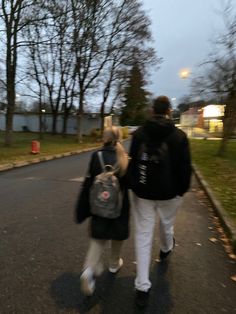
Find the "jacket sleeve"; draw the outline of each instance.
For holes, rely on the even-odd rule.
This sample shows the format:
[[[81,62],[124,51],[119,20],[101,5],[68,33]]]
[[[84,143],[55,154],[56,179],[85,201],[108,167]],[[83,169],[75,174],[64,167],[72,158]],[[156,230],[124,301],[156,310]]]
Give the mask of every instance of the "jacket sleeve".
[[[91,177],[86,177],[84,180],[84,181],[79,192],[75,206],[75,222],[78,223],[82,223],[87,218],[91,216],[90,211],[89,195],[89,191],[91,186]]]
[[[178,187],[179,187],[178,191],[178,195],[182,196],[183,194],[187,192],[190,186],[191,180],[192,169],[191,162],[191,155],[190,151],[189,142],[186,136],[184,136],[181,144],[180,151],[180,155],[178,167]]]

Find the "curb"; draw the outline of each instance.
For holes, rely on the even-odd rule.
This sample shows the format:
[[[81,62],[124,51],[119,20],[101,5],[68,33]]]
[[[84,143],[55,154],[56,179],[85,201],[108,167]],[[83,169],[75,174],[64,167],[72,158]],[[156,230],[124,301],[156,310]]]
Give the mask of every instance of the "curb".
[[[224,209],[220,203],[216,198],[213,192],[210,188],[206,181],[204,179],[200,172],[197,168],[196,165],[193,165],[193,170],[196,177],[201,186],[205,192],[212,205],[215,212],[219,218],[224,229],[230,240],[234,253],[236,253],[236,229],[234,225],[232,223],[230,219]]]
[[[4,164],[0,165],[0,172],[6,171],[11,169],[18,168],[29,165],[38,163],[52,160],[70,156],[73,155],[79,154],[85,152],[91,151],[95,149],[100,146],[94,146],[96,147],[82,149],[70,152],[46,156],[36,158],[32,160],[26,161],[21,161]]]
[[[102,145],[100,144],[101,145],[96,145],[92,147],[88,148],[84,148],[79,150],[68,152],[52,155],[45,156],[43,157],[39,157],[32,160],[26,161],[21,161],[4,164],[0,165],[0,172],[29,165],[32,164],[43,162],[70,156],[73,155],[94,150],[100,147]],[[123,140],[124,141],[128,139]]]

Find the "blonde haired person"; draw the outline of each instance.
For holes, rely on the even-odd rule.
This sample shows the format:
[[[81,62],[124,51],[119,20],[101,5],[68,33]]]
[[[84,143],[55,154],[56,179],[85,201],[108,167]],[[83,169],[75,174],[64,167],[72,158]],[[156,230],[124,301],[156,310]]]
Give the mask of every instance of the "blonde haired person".
[[[110,248],[109,271],[116,274],[123,265],[123,260],[120,256],[123,241],[127,239],[129,235],[129,207],[128,190],[127,190],[125,177],[128,165],[128,157],[121,143],[121,133],[118,127],[113,126],[105,129],[103,135],[103,147],[93,153],[89,164],[88,173],[83,185],[76,208],[76,222],[81,223],[88,217],[90,217],[90,242],[81,277],[81,290],[86,295],[92,295],[95,289],[95,277],[101,273],[102,257],[105,247],[108,241],[110,242]],[[119,181],[122,193],[122,207],[120,215],[118,218],[111,219],[93,215],[89,211],[89,197],[88,199],[89,190],[96,176],[103,171],[98,155],[98,151],[102,152],[103,159],[105,165],[114,165],[118,166],[117,176]]]

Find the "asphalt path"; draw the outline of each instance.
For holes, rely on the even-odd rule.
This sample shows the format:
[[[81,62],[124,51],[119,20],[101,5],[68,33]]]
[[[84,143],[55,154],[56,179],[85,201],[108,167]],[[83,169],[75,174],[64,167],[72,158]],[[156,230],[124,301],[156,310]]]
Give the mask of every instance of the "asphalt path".
[[[105,270],[97,282],[97,288],[93,297],[87,299],[80,293],[79,278],[88,244],[88,221],[81,225],[75,225],[73,218],[74,206],[82,179],[86,172],[91,151],[63,158],[15,169],[0,173],[0,314],[28,314],[41,313],[45,314],[70,313],[98,313],[111,314],[134,313],[174,313],[178,314],[225,313],[236,313],[236,284],[231,278],[236,272],[235,260],[230,258],[224,249],[211,207],[194,178],[191,189],[186,195],[176,221],[176,245],[175,250],[168,263],[161,263],[156,260],[159,251],[158,224],[154,238],[151,271],[152,288],[149,305],[145,310],[141,311],[134,306],[134,298],[135,256],[133,240],[133,226],[132,215],[130,220],[131,236],[125,243],[123,250],[124,266],[116,276],[110,274]],[[103,260],[107,266],[107,251]]]

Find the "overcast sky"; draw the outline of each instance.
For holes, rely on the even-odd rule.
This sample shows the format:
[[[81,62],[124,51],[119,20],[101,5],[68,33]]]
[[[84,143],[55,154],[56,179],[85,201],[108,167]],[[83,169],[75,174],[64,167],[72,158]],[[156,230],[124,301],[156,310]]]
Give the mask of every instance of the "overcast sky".
[[[206,59],[213,46],[211,42],[212,38],[223,29],[223,20],[220,11],[222,11],[222,0],[143,0],[144,8],[152,22],[151,28],[154,40],[154,45],[157,51],[158,55],[164,59],[160,69],[153,74],[151,78],[152,82],[150,89],[155,95],[165,94],[172,98],[176,98],[175,103],[177,104],[181,97],[190,92],[189,84],[190,80],[197,68],[197,65]],[[192,74],[189,78],[184,80],[179,77],[179,72],[184,68],[189,68]],[[232,0],[232,4],[236,7],[236,0]]]

